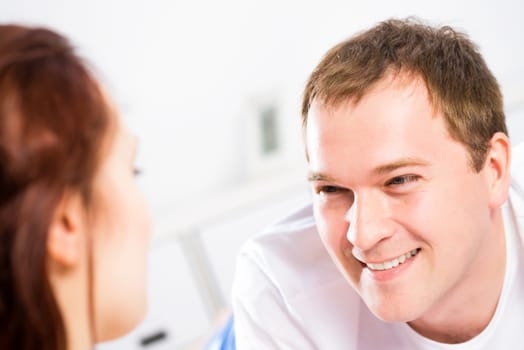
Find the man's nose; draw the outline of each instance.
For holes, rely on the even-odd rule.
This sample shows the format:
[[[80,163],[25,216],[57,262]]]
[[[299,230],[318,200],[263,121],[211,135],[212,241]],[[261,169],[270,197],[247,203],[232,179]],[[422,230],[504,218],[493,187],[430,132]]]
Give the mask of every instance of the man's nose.
[[[365,251],[369,250],[379,242],[390,237],[393,233],[393,226],[391,222],[387,202],[379,193],[373,193],[369,192],[360,194],[355,193],[355,197],[353,205],[346,214],[346,219],[349,223],[347,234],[347,239],[352,245],[360,250]]]

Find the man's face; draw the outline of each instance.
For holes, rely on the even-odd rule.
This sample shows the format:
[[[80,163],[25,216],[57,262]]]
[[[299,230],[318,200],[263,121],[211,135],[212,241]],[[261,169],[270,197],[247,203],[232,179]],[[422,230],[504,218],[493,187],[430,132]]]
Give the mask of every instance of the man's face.
[[[490,234],[494,237],[490,199],[490,177],[486,175],[486,168],[477,173],[471,168],[469,156],[463,145],[451,138],[442,115],[432,108],[424,82],[420,79],[407,80],[387,77],[378,83],[356,104],[347,101],[332,107],[313,102],[308,118],[306,133],[311,183],[314,194],[314,212],[320,236],[334,262],[375,315],[386,321],[413,321],[446,304],[448,300],[462,300],[473,288],[477,288],[487,263],[482,258],[490,248]]]

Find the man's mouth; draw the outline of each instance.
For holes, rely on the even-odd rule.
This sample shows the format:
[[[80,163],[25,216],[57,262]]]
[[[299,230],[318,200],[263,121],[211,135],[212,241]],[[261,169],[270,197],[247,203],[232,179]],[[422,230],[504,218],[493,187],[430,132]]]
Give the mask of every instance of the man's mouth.
[[[386,261],[379,263],[367,263],[365,264],[368,268],[372,270],[379,271],[388,270],[394,268],[412,258],[417,255],[420,250],[420,248],[416,248],[391,260]]]

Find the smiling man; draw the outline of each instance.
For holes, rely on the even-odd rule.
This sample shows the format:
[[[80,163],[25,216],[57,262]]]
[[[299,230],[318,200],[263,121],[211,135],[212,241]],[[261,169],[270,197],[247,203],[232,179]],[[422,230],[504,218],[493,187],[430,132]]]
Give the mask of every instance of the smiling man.
[[[524,322],[524,252],[522,239],[523,201],[520,187],[523,183],[524,150],[514,149],[513,180],[510,174],[510,149],[499,86],[478,51],[466,36],[448,27],[435,28],[413,21],[390,20],[345,41],[330,50],[311,75],[305,89],[302,115],[313,203],[248,243],[239,255],[234,290],[235,327],[238,349],[476,349],[515,348],[524,343],[524,333],[519,329]]]

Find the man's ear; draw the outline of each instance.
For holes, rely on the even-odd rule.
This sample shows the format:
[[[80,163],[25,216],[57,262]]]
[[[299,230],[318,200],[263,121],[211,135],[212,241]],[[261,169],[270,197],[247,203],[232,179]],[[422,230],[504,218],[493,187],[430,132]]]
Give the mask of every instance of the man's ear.
[[[52,221],[50,225],[47,240],[47,250],[49,258],[58,265],[65,268],[72,267],[78,264],[82,254],[85,237],[83,237],[84,233],[84,208],[82,199],[79,193],[67,192],[63,197],[55,211]]]
[[[511,181],[510,169],[511,149],[508,137],[503,132],[498,132],[494,134],[489,142],[489,146],[486,157],[485,165],[485,169],[489,183],[490,203],[490,208],[498,208],[505,202],[508,196],[509,188]]]

